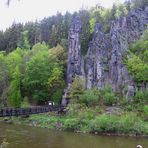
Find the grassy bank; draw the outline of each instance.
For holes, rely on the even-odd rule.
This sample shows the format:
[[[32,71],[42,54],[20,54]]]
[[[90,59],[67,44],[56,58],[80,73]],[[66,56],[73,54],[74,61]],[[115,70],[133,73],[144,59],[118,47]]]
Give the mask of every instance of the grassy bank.
[[[19,124],[23,124],[33,126],[46,128],[60,130],[67,130],[77,132],[84,132],[98,134],[108,134],[123,135],[144,136],[142,135],[148,136],[148,122],[147,120],[144,112],[129,111],[130,107],[126,108],[112,107],[105,108],[107,107],[97,107],[89,108],[85,106],[78,104],[71,104],[66,114],[64,115],[58,115],[55,113],[51,113],[35,115],[32,115],[26,118],[22,117],[12,117],[11,119],[14,123]]]

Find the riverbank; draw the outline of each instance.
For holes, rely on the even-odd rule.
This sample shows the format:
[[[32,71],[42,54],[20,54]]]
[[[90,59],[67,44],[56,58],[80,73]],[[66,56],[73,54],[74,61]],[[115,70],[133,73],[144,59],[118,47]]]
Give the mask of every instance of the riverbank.
[[[108,135],[118,135],[123,136],[121,135],[136,136],[143,136],[148,137],[148,121],[144,119],[140,113],[131,111],[126,111],[121,108],[117,107],[110,107],[104,108],[106,107],[99,108],[101,107],[90,108],[82,106],[78,104],[74,104],[69,107],[67,114],[60,115],[56,113],[48,113],[44,114],[32,115],[28,117],[21,117],[1,118],[0,120],[8,123],[21,124],[37,127],[47,128],[52,129],[66,131],[80,132],[84,133],[88,133]]]

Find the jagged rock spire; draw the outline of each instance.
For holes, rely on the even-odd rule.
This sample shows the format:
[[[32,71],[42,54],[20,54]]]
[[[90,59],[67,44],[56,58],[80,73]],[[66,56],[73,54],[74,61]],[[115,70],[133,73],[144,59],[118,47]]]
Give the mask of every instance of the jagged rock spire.
[[[82,75],[81,68],[81,54],[80,47],[81,49],[80,42],[80,35],[82,26],[81,25],[81,21],[79,17],[77,15],[73,20],[69,33],[68,42],[69,43],[68,46],[68,57],[67,74],[67,83],[72,83],[72,81],[76,74],[77,75]]]

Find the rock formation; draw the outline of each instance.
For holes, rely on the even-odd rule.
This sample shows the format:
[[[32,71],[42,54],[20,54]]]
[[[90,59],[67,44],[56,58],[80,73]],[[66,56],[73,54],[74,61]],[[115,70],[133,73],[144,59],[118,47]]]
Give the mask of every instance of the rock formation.
[[[84,75],[84,69],[82,68],[84,64],[83,57],[82,59],[81,52],[80,38],[81,28],[82,30],[81,22],[80,18],[77,16],[78,17],[74,18],[69,32],[68,41],[68,56],[67,73],[67,87],[64,91],[64,96],[63,94],[62,103],[61,103],[64,107],[68,102],[68,98],[67,100],[70,90],[71,86],[71,82],[72,84],[74,78],[76,75],[80,76]]]
[[[95,27],[95,31],[93,36],[93,40],[90,42],[89,47],[85,60],[85,64],[86,80],[86,85],[87,89],[89,89],[93,87],[101,88],[105,86],[109,81],[109,77],[108,73],[109,67],[108,68],[109,48],[111,51],[111,46],[108,36],[104,34],[103,30],[102,25],[98,23]]]
[[[78,76],[82,75],[82,70],[81,68],[82,62],[80,46],[80,40],[81,26],[82,28],[81,23],[81,21],[79,17],[75,17],[73,21],[69,32],[68,43],[69,43],[68,48],[69,48],[68,55],[68,59],[67,76],[67,81],[68,83],[72,83],[73,79],[75,76],[76,75],[80,75]]]
[[[85,75],[86,81],[86,88],[89,89],[93,87],[99,88],[103,88],[104,86],[108,84],[112,86],[113,91],[124,94],[129,98],[133,96],[135,92],[136,86],[132,78],[128,73],[127,67],[123,64],[123,57],[127,52],[129,44],[137,40],[142,34],[147,27],[148,21],[148,8],[143,9],[139,9],[129,12],[128,16],[119,18],[111,23],[110,31],[107,35],[103,31],[103,27],[100,23],[96,24],[94,33],[92,41],[90,42],[87,54],[84,60],[84,68],[83,65],[82,58],[80,50],[80,38],[81,26],[80,19],[76,18],[73,22],[69,35],[69,44],[68,65],[68,69],[67,73],[68,83],[72,83],[72,78],[76,75]],[[85,69],[85,74],[83,73],[83,69]]]

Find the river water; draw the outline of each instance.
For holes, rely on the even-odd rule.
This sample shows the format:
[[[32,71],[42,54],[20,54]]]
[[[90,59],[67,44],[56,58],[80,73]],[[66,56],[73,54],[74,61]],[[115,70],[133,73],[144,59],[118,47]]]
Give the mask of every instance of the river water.
[[[6,138],[6,141],[9,143],[8,148],[136,148],[136,145],[141,144],[144,148],[148,148],[148,139],[146,138],[142,138],[136,137],[138,138],[131,137],[127,137],[107,136],[99,136],[87,134],[83,134],[68,132],[64,132],[54,131],[47,129],[31,127],[18,125],[0,123],[0,143],[2,143],[3,139]]]

